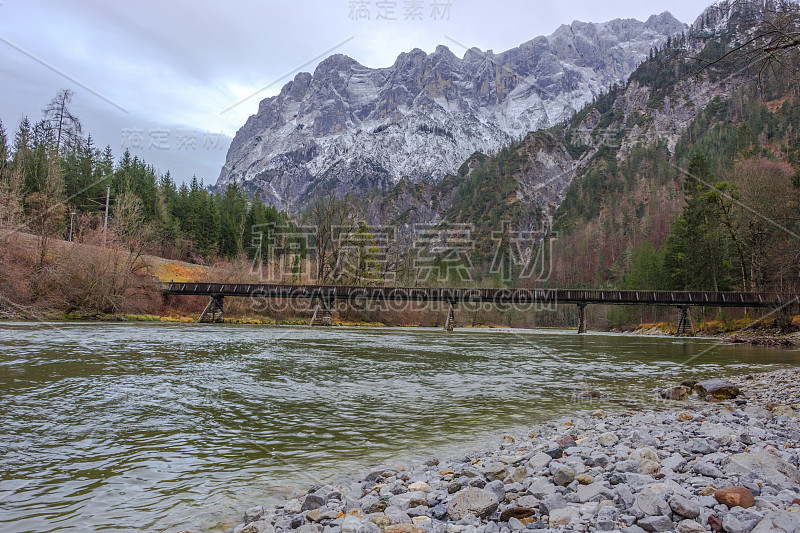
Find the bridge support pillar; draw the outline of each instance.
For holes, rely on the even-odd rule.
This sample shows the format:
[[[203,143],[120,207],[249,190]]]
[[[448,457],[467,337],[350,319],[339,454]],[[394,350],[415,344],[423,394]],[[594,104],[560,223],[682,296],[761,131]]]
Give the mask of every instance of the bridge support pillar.
[[[449,332],[452,332],[454,329],[455,320],[453,303],[449,303],[448,314],[445,322],[444,329]]]
[[[691,313],[689,306],[678,306],[679,314],[679,320],[677,334],[680,335],[685,335],[694,336],[695,332],[692,320]]]
[[[584,334],[587,332],[586,321],[586,311],[585,311],[587,304],[585,303],[579,303],[578,306],[579,311],[578,334]]]
[[[216,295],[212,295],[208,304],[198,319],[198,323],[222,323],[224,320],[224,312],[223,310],[224,296]]]
[[[331,311],[332,305],[332,300],[329,301],[324,298],[320,298],[310,322],[310,326],[332,326],[332,315]]]

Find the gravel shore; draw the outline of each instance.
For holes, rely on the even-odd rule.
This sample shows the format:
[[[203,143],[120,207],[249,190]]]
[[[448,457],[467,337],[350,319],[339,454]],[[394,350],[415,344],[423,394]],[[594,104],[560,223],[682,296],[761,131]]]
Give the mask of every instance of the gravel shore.
[[[245,522],[234,529],[234,533],[442,533],[513,533],[530,529],[549,531],[695,532],[720,531],[731,533],[800,532],[800,473],[798,469],[800,438],[800,370],[791,369],[750,376],[677,385],[661,391],[662,408],[641,412],[606,413],[600,410],[537,425],[524,440],[505,436],[497,448],[446,461],[432,460],[404,469],[398,467],[376,470],[356,481],[310,488],[308,492],[274,507],[255,507],[245,512]]]

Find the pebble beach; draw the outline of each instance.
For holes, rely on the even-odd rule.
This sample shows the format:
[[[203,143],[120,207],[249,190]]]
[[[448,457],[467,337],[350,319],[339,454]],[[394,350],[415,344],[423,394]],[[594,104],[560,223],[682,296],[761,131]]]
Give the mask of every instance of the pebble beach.
[[[244,520],[233,533],[489,533],[512,533],[534,530],[561,532],[618,531],[626,533],[661,532],[698,533],[708,531],[733,533],[800,532],[800,417],[800,369],[786,370],[698,382],[684,381],[653,392],[654,406],[647,410],[608,413],[591,409],[532,427],[527,438],[505,437],[492,448],[445,460],[431,459],[418,464],[380,468],[337,484],[310,487],[275,506],[258,506],[245,510]]]

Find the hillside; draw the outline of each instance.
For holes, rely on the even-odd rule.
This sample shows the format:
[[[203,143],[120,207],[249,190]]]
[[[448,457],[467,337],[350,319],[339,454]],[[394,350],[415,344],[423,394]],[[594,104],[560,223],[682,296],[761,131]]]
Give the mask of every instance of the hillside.
[[[433,223],[443,227],[464,222],[473,226],[480,282],[486,283],[494,243],[490,236],[507,220],[516,231],[536,230],[543,224],[554,224],[553,263],[549,282],[556,286],[587,286],[692,289],[742,289],[742,276],[735,273],[746,269],[744,289],[784,288],[792,270],[757,265],[765,252],[740,234],[755,223],[752,212],[731,201],[747,193],[768,213],[792,211],[797,193],[788,179],[798,164],[798,87],[773,74],[756,79],[734,59],[703,69],[751,31],[761,5],[754,2],[709,8],[680,39],[670,39],[633,72],[626,83],[614,86],[566,121],[551,128],[528,134],[521,142],[510,144],[491,157],[476,152],[458,170],[434,185],[402,181],[389,192],[372,194],[367,211],[372,223],[391,224],[410,232],[415,223]],[[775,206],[754,197],[754,189],[738,177],[749,167],[763,167],[774,174],[786,198],[774,198]],[[687,183],[686,174],[693,156],[704,165],[704,183]],[[676,234],[687,217],[703,218],[681,236]],[[711,245],[701,233],[714,233],[713,261],[705,260]],[[656,271],[630,274],[649,260]],[[785,212],[786,224],[796,224],[797,218]],[[784,232],[776,235],[769,231],[769,237],[779,239],[789,236]],[[757,182],[762,179],[759,169],[750,177]],[[781,288],[773,284],[784,279]]]

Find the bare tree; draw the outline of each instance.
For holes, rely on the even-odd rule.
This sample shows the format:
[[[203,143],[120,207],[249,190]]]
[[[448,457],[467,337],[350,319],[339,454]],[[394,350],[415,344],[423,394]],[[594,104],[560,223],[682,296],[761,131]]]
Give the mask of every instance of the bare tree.
[[[63,153],[62,148],[76,145],[82,132],[82,125],[79,119],[69,108],[74,93],[68,89],[62,89],[58,93],[43,110],[44,118],[49,124],[55,134],[56,155]]]
[[[723,54],[711,60],[701,61],[702,70],[734,62],[757,72],[760,81],[767,71],[773,74],[789,72],[796,77],[800,68],[800,3],[796,0],[734,0],[721,2],[715,6],[720,16],[727,17],[735,13],[740,21],[751,24],[754,28]]]
[[[785,266],[796,267],[796,262],[782,260],[798,253],[798,245],[787,226],[791,226],[792,208],[796,205],[797,191],[792,187],[791,178],[794,171],[788,164],[770,161],[766,159],[750,159],[738,163],[733,170],[733,177],[740,191],[741,207],[741,223],[742,240],[748,248],[749,279],[751,290],[764,290],[770,281],[780,278],[779,270]]]
[[[17,168],[10,168],[10,170],[0,175],[0,227],[13,228],[20,223],[21,216],[23,213],[23,196],[22,192],[23,186],[23,181],[22,172]]]
[[[50,154],[46,154],[43,158],[40,174],[41,190],[30,195],[27,200],[29,211],[29,226],[38,235],[39,268],[43,267],[47,260],[48,245],[50,237],[58,232],[64,218],[65,208],[61,200],[63,191],[63,182],[59,163],[57,159]]]
[[[155,229],[152,224],[147,223],[141,199],[133,193],[123,193],[116,198],[114,202],[111,227],[115,238],[126,250],[129,256],[126,270],[134,272],[142,268],[141,257],[147,247],[153,240],[155,233]]]
[[[357,227],[357,207],[350,198],[339,199],[332,193],[326,197],[317,199],[311,206],[309,219],[316,232],[315,238],[316,256],[316,277],[317,283],[323,284],[335,281],[340,273],[343,257],[344,244],[346,244]]]

